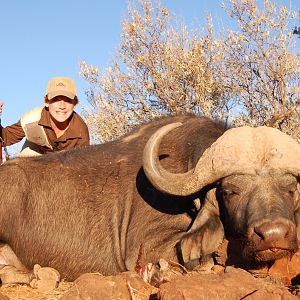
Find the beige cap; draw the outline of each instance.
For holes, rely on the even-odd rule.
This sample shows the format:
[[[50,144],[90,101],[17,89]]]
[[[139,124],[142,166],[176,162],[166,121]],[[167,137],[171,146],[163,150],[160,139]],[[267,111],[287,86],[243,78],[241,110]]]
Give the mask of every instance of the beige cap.
[[[77,90],[74,82],[71,78],[65,77],[54,77],[48,81],[48,84],[46,90],[46,95],[48,99],[49,100],[50,100],[57,96],[62,95],[67,97],[71,99],[74,99],[77,95]]]

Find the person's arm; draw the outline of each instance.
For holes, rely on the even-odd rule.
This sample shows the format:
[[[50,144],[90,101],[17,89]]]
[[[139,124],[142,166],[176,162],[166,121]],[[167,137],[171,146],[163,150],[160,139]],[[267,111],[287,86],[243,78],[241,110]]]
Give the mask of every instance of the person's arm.
[[[14,144],[18,142],[24,138],[25,136],[25,134],[21,126],[20,121],[12,125],[6,127],[2,127],[1,122],[0,123],[0,136],[3,140],[4,144],[8,146]],[[3,101],[0,101],[0,115],[2,115],[4,103]]]
[[[25,134],[21,125],[19,120],[19,122],[16,123],[12,125],[6,127],[2,127],[0,124],[1,132],[1,136],[6,146],[12,145],[22,140],[25,136]]]

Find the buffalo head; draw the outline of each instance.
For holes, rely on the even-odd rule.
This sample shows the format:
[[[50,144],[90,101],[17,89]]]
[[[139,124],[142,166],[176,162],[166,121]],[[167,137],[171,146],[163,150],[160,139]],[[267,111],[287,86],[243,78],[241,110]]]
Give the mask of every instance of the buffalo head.
[[[173,123],[160,128],[149,140],[144,150],[143,167],[148,178],[156,189],[168,194],[185,196],[193,194],[208,186],[213,187],[213,197],[210,196],[199,211],[198,228],[204,227],[211,215],[206,212],[217,208],[221,226],[224,226],[226,235],[239,241],[242,248],[243,257],[258,262],[265,262],[272,261],[297,251],[298,247],[297,232],[300,239],[300,228],[299,178],[300,170],[300,146],[296,140],[276,129],[264,126],[255,128],[247,127],[233,128],[227,131],[206,150],[192,169],[185,173],[179,174],[170,173],[159,164],[158,151],[161,139],[170,131],[181,125],[181,123]],[[194,239],[201,251],[189,251],[196,253],[199,258],[213,249],[209,244],[210,250],[206,251],[202,232],[201,238]],[[188,254],[187,259],[196,259],[195,255]],[[210,230],[211,234],[223,232],[219,230]],[[211,240],[215,240],[211,235]]]

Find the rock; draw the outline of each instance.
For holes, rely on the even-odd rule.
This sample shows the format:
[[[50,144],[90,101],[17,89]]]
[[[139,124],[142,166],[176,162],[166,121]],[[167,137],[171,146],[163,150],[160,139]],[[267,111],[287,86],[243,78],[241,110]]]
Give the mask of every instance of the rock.
[[[58,271],[53,268],[49,267],[41,267],[40,265],[36,264],[34,267],[34,273],[35,277],[30,283],[31,287],[38,289],[40,293],[41,292],[44,293],[52,290],[58,287],[58,285],[60,281],[60,275]]]
[[[132,288],[140,293],[149,295],[152,294],[157,291],[157,289],[151,285],[143,281],[140,277],[136,272],[132,272],[128,271],[129,272],[124,272],[117,275],[115,276],[118,277],[119,277],[127,281]]]
[[[0,293],[0,300],[8,300],[11,299],[6,296]]]
[[[285,287],[280,288],[263,281],[255,278],[249,273],[241,269],[231,267],[227,267],[224,272],[219,272],[216,274],[194,274],[186,275],[163,284],[160,287],[158,298],[162,300],[183,300],[220,299],[297,299],[297,297],[289,293],[289,291]],[[253,298],[256,297],[264,296],[260,298]],[[252,298],[247,298],[251,296]],[[278,298],[279,296],[283,298]]]
[[[291,257],[285,257],[279,260],[276,260],[270,268],[266,270],[263,271],[270,276],[274,279],[280,282],[285,285],[299,285],[300,281],[300,257],[299,253],[297,253]]]
[[[51,280],[59,282],[60,280],[60,276],[59,272],[55,269],[50,267],[42,267],[37,264],[34,267],[34,274],[38,280]]]
[[[35,264],[33,272],[26,272],[18,270],[15,266],[5,266],[0,269],[0,276],[2,284],[26,284],[32,287],[37,289],[41,292],[47,292],[56,288],[60,280],[60,276],[58,272],[54,269],[49,267],[42,267]]]
[[[112,300],[118,299],[127,300],[135,299],[144,300],[148,300],[154,289],[153,287],[143,281],[136,273],[130,272],[126,272],[113,276],[103,276],[99,274],[91,273],[87,273],[82,275],[76,280],[74,285],[60,300],[80,300],[84,299],[95,300],[101,299]]]
[[[8,265],[6,265],[0,269],[0,276],[2,284],[13,284],[18,283],[25,284],[29,284],[32,279],[34,278],[34,274],[31,272],[27,272],[18,270],[16,267]]]
[[[269,288],[265,289],[265,288],[254,292],[251,294],[245,297],[244,299],[249,300],[259,300],[263,299],[282,300],[290,300],[299,299],[299,298],[289,293],[286,289],[282,288]]]

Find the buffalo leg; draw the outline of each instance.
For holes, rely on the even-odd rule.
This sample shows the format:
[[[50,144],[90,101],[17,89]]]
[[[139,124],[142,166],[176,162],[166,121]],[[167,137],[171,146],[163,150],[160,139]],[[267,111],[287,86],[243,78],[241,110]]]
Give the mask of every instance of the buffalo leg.
[[[31,272],[23,265],[9,245],[2,243],[0,246],[0,275],[1,283],[3,284],[22,283],[29,284],[33,277],[33,272]]]
[[[211,254],[217,250],[224,238],[224,229],[219,216],[219,210],[217,202],[215,198],[215,188],[207,193],[204,206],[200,210],[190,229],[184,237],[179,242],[176,246],[177,253],[182,264],[188,268],[192,268],[200,263],[204,262],[211,257]]]
[[[1,243],[0,246],[0,265],[8,265],[13,266],[17,269],[25,272],[29,270],[22,264],[22,263],[18,258],[14,252],[10,247],[8,244]]]

